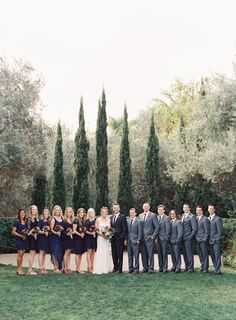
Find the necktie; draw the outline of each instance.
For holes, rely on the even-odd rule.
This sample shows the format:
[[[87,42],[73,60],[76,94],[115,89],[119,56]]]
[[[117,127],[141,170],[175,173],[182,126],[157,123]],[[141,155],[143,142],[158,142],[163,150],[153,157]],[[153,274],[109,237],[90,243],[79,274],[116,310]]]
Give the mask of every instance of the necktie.
[[[147,214],[145,212],[143,221],[145,222],[146,220]]]
[[[133,220],[132,218],[131,221],[130,228],[132,228]]]

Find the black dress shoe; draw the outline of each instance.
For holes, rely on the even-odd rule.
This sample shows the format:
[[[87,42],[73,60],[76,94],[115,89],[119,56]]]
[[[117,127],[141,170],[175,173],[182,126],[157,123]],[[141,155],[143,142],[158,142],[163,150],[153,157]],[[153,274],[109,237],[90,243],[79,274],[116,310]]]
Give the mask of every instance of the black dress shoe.
[[[214,271],[209,274],[213,275],[220,275],[220,273],[214,272]]]
[[[117,270],[115,269],[113,269],[112,272],[113,273],[117,272]]]
[[[163,274],[166,274],[168,271],[167,270],[163,270]]]
[[[148,273],[148,271],[147,270],[143,270],[142,273]]]
[[[155,272],[151,270],[150,271],[149,269],[148,274],[153,274]]]
[[[208,270],[202,270],[202,273],[208,273]]]
[[[176,274],[182,272],[179,270],[175,270],[174,273]]]
[[[135,271],[131,274],[136,275],[140,272],[136,271]]]
[[[118,270],[114,273],[117,274],[121,274],[123,272]]]
[[[133,270],[129,270],[128,273],[132,274],[134,271]]]
[[[190,270],[187,270],[187,273],[192,273],[194,271]]]
[[[159,270],[160,273],[163,273],[163,270]]]

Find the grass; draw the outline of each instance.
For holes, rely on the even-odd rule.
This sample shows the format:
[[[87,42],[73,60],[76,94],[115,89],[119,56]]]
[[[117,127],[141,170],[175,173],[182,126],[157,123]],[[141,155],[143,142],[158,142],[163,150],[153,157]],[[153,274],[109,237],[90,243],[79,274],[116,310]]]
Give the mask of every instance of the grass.
[[[184,320],[188,319],[193,320],[236,320],[236,271],[223,270],[223,274],[219,276],[205,275],[198,272],[191,274],[158,274],[150,275],[142,274],[134,276],[128,274],[116,275],[112,274],[104,275],[56,275],[51,272],[47,275],[43,275],[19,277],[15,275],[15,268],[10,266],[0,266],[0,320],[12,319],[71,320],[86,320],[133,319]]]

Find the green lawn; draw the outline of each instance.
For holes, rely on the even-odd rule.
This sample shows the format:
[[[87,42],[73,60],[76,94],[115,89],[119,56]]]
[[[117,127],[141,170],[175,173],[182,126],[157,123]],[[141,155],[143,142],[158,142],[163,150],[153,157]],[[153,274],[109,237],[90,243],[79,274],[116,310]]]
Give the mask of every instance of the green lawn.
[[[193,274],[158,274],[150,275],[142,274],[134,276],[128,274],[118,275],[111,274],[98,276],[90,275],[56,275],[52,273],[45,275],[18,277],[15,273],[15,268],[8,266],[0,266],[0,320],[13,319],[37,319],[78,320],[101,319],[105,320],[114,319],[144,319],[183,320],[187,319],[208,320],[236,320],[236,271],[225,270],[221,276],[204,275],[197,272]]]

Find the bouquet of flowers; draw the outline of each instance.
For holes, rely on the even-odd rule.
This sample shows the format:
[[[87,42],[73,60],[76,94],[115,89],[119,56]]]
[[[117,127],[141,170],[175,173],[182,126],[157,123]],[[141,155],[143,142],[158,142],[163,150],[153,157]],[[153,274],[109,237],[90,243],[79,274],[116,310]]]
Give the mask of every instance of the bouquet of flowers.
[[[20,232],[18,233],[24,236],[25,237],[29,236],[28,235],[29,230],[25,228],[26,229],[24,229]]]
[[[44,226],[42,230],[44,233],[49,233],[51,229],[50,226]]]
[[[95,232],[96,230],[95,225],[93,225],[87,230],[92,233],[94,232],[94,239],[96,236]]]
[[[32,235],[38,235],[40,231],[40,228],[38,227],[36,227],[32,229],[31,232]]]
[[[109,239],[113,237],[115,233],[115,229],[111,227],[107,226],[105,226],[101,231],[105,238]]]
[[[86,227],[85,226],[81,226],[78,231],[80,233],[85,233],[86,231]]]
[[[65,232],[67,236],[69,236],[72,240],[73,238],[73,232],[72,228],[68,227]]]
[[[60,225],[56,225],[54,228],[54,231],[57,232],[61,232],[65,229]]]

